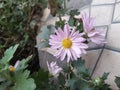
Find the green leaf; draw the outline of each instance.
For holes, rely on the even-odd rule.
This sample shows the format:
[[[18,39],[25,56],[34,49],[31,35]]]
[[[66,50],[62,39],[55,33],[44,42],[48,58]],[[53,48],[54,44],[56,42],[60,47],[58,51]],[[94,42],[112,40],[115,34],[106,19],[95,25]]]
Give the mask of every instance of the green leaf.
[[[36,47],[41,48],[43,48],[49,46],[49,42],[48,42],[51,34],[53,34],[55,29],[54,26],[50,25],[48,26],[43,26],[41,29],[41,33],[37,36],[40,38],[41,42],[37,45],[36,46]]]
[[[70,14],[70,17],[74,17],[75,15],[79,15],[80,13],[78,9],[74,9],[76,10],[71,10],[69,14]]]
[[[7,81],[6,81],[2,83],[0,83],[0,90],[8,90],[9,85],[10,87],[11,82]]]
[[[6,80],[1,74],[0,77],[0,82],[2,82]]]
[[[57,29],[58,27],[63,28],[64,27],[64,23],[66,22],[63,21],[56,21],[55,25]]]
[[[0,9],[4,7],[3,5],[4,5],[3,1],[1,4],[0,2]]]
[[[59,84],[62,86],[64,86],[66,82],[65,79],[64,75],[61,73],[60,73],[58,77],[59,81]]]
[[[102,88],[101,86],[101,90],[113,90],[109,87],[111,86],[107,84],[104,84]]]
[[[67,81],[67,86],[70,87],[70,90],[75,90],[75,83],[77,80],[77,78],[72,78],[68,80]]]
[[[102,77],[103,80],[106,80],[109,74],[110,73],[104,73]]]
[[[41,39],[44,39],[45,40],[50,38],[50,35],[54,33],[55,28],[53,27],[52,29],[52,26],[46,26],[48,25],[44,26],[41,28],[41,33],[37,36]]]
[[[116,85],[120,88],[120,77],[117,77],[116,75],[115,81]]]
[[[49,47],[50,46],[48,40],[40,42],[38,45],[34,46],[38,48],[42,48]]]
[[[14,86],[9,89],[11,90],[35,90],[36,86],[33,79],[31,78],[29,78],[29,76],[30,72],[27,70],[26,69],[23,73],[23,71],[15,72],[15,73],[13,77],[13,79],[15,82]]]
[[[48,84],[49,80],[49,72],[47,71],[45,71],[41,69],[39,71],[32,74],[32,77],[35,81],[37,87],[36,90],[41,90],[46,88]]]
[[[70,18],[68,22],[70,26],[73,26],[74,22],[74,19],[72,18]]]
[[[72,63],[73,67],[77,69],[77,73],[78,75],[82,75],[83,78],[89,77],[91,72],[90,69],[87,69],[84,64],[86,62],[80,58],[76,61],[73,61]]]
[[[0,61],[1,64],[6,64],[12,59],[15,52],[19,45],[17,44],[18,45],[12,46],[10,48],[6,50],[3,57]]]
[[[28,57],[27,58],[20,61],[16,69],[15,68],[16,71],[21,70],[25,70],[23,69],[27,68],[28,64],[27,64],[32,57],[32,55]]]
[[[83,23],[81,23],[77,26],[77,30],[80,30],[78,31],[83,32],[84,28],[83,30]]]

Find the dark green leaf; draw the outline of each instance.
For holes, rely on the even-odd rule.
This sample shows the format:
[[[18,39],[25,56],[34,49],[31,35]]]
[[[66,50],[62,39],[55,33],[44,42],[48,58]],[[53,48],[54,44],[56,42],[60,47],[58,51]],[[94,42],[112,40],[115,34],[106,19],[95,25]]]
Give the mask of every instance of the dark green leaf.
[[[3,57],[0,61],[1,64],[6,64],[12,59],[15,52],[19,45],[17,44],[18,45],[12,46],[10,48],[6,50]]]
[[[80,32],[80,33],[83,32],[84,28],[83,30],[83,23],[81,23],[77,26],[77,30],[81,31]]]
[[[103,80],[106,80],[109,74],[110,73],[104,73],[102,77]]]
[[[60,85],[63,86],[64,86],[66,82],[65,79],[64,75],[60,73],[58,78],[59,82]]]
[[[115,81],[116,85],[120,88],[120,77],[117,77],[116,75]]]
[[[77,10],[79,9],[74,9],[76,10],[71,10],[70,13],[70,17],[74,17],[75,15],[79,15],[81,13]]]
[[[73,26],[74,24],[74,19],[72,18],[70,18],[68,22],[70,26]]]
[[[29,76],[30,72],[26,70],[23,72],[24,71],[15,72],[14,76],[13,77],[13,78],[15,82],[14,86],[9,89],[11,90],[35,90],[36,86],[33,79],[31,78],[29,78]]]
[[[28,57],[27,58],[20,61],[16,69],[15,68],[16,71],[21,70],[25,70],[23,69],[27,68],[29,60],[32,58],[32,55]]]
[[[45,71],[41,69],[40,71],[39,69],[39,71],[32,74],[32,78],[34,78],[37,88],[36,86],[36,90],[40,90],[44,89],[48,86],[49,80],[49,72],[47,71]]]
[[[37,36],[40,38],[41,42],[37,45],[36,46],[36,47],[41,48],[43,48],[49,46],[49,42],[48,42],[51,34],[53,34],[55,30],[54,26],[50,26],[52,25],[48,26],[43,26],[41,29],[41,33]]]

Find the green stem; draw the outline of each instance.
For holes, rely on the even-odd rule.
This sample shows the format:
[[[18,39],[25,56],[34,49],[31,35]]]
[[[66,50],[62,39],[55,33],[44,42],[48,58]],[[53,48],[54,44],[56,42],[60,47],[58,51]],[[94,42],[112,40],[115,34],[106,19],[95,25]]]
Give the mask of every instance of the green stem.
[[[66,10],[66,0],[64,0],[64,10]]]
[[[59,19],[61,23],[62,21],[62,19],[60,14],[59,13]]]

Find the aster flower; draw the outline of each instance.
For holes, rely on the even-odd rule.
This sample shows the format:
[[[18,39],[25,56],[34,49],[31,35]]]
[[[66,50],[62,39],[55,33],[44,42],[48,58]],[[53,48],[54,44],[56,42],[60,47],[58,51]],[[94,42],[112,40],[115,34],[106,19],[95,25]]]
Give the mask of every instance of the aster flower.
[[[57,49],[57,51],[55,55],[56,57],[61,59],[61,61],[65,60],[65,58],[67,58],[67,62],[69,62],[71,60],[77,60],[78,57],[79,59],[82,53],[86,53],[85,49],[89,47],[84,43],[82,42],[85,42],[86,39],[82,37],[80,33],[78,32],[80,31],[71,30],[69,25],[67,24],[65,25],[64,26],[64,30],[60,29],[62,28],[57,28],[59,29],[55,31],[56,33],[50,36],[49,44],[51,45],[51,48],[56,49]]]
[[[56,62],[51,62],[50,65],[47,61],[47,66],[50,73],[51,74],[55,77],[58,77],[60,72],[62,71],[62,68],[57,65]]]
[[[90,17],[89,16],[87,13],[83,13],[82,15],[82,19],[83,23],[84,31],[87,36],[93,43],[97,44],[101,44],[105,43],[105,36],[104,32],[98,29],[94,29],[93,27],[94,21],[94,19]]]

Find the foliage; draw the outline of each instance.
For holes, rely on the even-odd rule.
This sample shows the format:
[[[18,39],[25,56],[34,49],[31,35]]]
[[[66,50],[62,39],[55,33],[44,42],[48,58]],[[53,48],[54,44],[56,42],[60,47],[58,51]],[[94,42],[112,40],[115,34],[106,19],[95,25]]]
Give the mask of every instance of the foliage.
[[[12,59],[15,52],[18,47],[18,44],[13,47],[12,46],[8,49],[5,51],[4,56],[0,61],[0,64],[5,64],[3,65],[8,64],[8,62]]]
[[[0,36],[0,46],[1,52],[0,50],[1,55],[4,51],[4,56],[0,59],[0,90],[111,90],[110,85],[108,85],[105,81],[110,73],[104,73],[103,76],[99,77],[91,78],[91,70],[85,67],[85,61],[81,58],[79,58],[76,62],[75,60],[68,63],[63,67],[61,67],[63,71],[59,73],[59,77],[54,77],[51,73],[42,69],[40,69],[37,71],[32,71],[33,73],[30,72],[27,68],[29,65],[28,61],[29,62],[32,57],[32,56],[27,57],[26,59],[22,59],[22,60],[15,63],[13,67],[14,62],[12,60],[13,58],[17,60],[16,58],[21,57],[22,57],[22,52],[26,52],[28,48],[27,49],[25,48],[31,46],[33,49],[35,37],[36,36],[35,27],[31,28],[32,23],[30,22],[34,19],[40,20],[43,14],[43,9],[47,7],[48,3],[49,4],[52,16],[57,16],[60,20],[56,22],[55,26],[51,25],[45,25],[41,27],[41,33],[38,35],[41,40],[39,44],[35,46],[41,48],[49,47],[49,39],[51,34],[55,33],[55,29],[60,28],[58,27],[63,28],[64,24],[65,26],[65,21],[61,18],[66,14],[70,16],[68,23],[71,27],[75,27],[81,33],[84,31],[83,26],[83,22],[80,17],[79,19],[78,19],[73,16],[81,14],[80,13],[77,9],[75,10],[68,11],[66,7],[66,1],[70,1],[68,0],[26,0],[3,0],[1,1],[0,2],[0,34],[3,36]],[[116,85],[120,88],[120,77],[116,77],[115,81]],[[35,10],[38,10],[39,14],[37,13],[40,17],[34,18],[32,17],[36,16]],[[19,49],[20,53],[15,53],[17,49],[18,47]],[[39,12],[38,8],[36,9],[37,5],[41,11]],[[11,47],[5,51],[5,49],[10,46],[11,46]],[[59,68],[58,66],[54,66],[55,68]],[[14,45],[16,43],[15,47],[10,45]],[[31,48],[27,51],[30,52]],[[83,37],[88,38],[85,35]],[[19,41],[19,45],[17,44]],[[35,35],[32,34],[34,33]],[[12,65],[11,64],[12,61]]]
[[[36,85],[36,89],[34,90],[44,90],[48,87],[49,83],[49,72],[47,71],[45,71],[41,69],[37,72],[34,72],[31,76],[35,81]]]
[[[120,89],[120,77],[116,77],[115,80],[115,82],[119,89]]]
[[[40,42],[36,47],[42,48],[47,47],[49,47],[49,42],[48,44],[50,36],[50,35],[54,33],[55,28],[51,25],[47,26],[45,26],[41,27],[41,33],[37,36],[42,40]]]
[[[84,65],[85,62],[81,58],[77,61],[72,61],[68,66],[67,64],[64,68],[63,66],[63,72],[60,73],[58,77],[58,78],[53,77],[49,76],[48,72],[44,71],[45,70],[41,70],[39,71],[34,73],[32,77],[34,78],[37,86],[37,89],[35,90],[111,90],[109,86],[111,85],[106,84],[105,81],[107,78],[109,73],[104,73],[102,77],[96,77],[95,79],[91,79],[90,76],[91,72],[90,74],[90,69],[87,69]]]
[[[27,62],[31,59],[31,56],[27,58],[22,60],[18,63],[17,67],[13,66],[12,67],[12,68],[16,68],[12,71],[10,71],[10,68],[11,66],[9,62],[10,62],[11,58],[12,59],[15,52],[18,47],[18,45],[14,45],[16,46],[11,46],[10,48],[6,50],[3,57],[0,61],[0,89],[3,90],[22,90],[20,89],[25,90],[34,90],[36,87],[35,83],[34,85],[34,81],[31,77],[30,79],[30,71],[26,70],[25,70],[28,65],[27,66]]]
[[[35,42],[35,36],[34,38],[35,32],[35,31],[30,29],[29,26],[30,20],[31,22],[32,14],[33,10],[37,3],[39,3],[39,0],[34,0],[34,3],[33,0],[26,0],[28,1],[24,0],[0,0],[0,36],[1,34],[0,39],[0,57],[2,57],[3,53],[6,49],[7,48],[18,43],[19,43],[19,46],[18,51],[21,55],[22,56],[18,55],[14,56],[15,59],[22,59],[22,57],[26,58],[28,56],[32,54],[33,52],[31,52],[27,51],[30,49],[27,48],[28,46],[32,48],[33,46],[34,47]],[[25,52],[29,52],[29,53],[25,53]],[[33,51],[34,51],[34,49],[33,47]],[[22,55],[23,54],[25,55]]]

